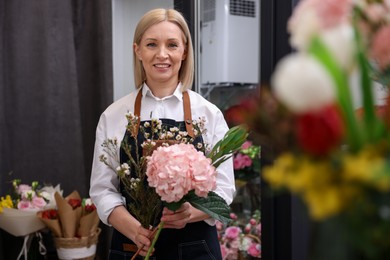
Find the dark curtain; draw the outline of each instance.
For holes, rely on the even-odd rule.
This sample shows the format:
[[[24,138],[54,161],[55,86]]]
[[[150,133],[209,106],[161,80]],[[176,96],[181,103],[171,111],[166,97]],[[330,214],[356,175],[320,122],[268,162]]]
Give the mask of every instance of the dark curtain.
[[[11,180],[18,178],[28,184],[35,180],[43,184],[60,184],[65,196],[76,189],[83,198],[88,196],[90,172],[91,168],[96,125],[100,114],[113,100],[111,0],[0,0],[0,196],[8,194],[11,188]],[[3,231],[0,240],[0,259],[17,259],[10,254],[11,248],[21,249],[15,245],[10,245],[10,240],[18,242]]]

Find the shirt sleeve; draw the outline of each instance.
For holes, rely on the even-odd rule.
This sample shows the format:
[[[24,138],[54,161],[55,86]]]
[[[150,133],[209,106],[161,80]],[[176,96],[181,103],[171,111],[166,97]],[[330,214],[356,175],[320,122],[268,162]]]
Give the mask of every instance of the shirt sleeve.
[[[113,209],[119,205],[124,205],[124,200],[121,194],[118,190],[119,182],[117,175],[113,170],[100,161],[99,156],[103,155],[104,153],[102,145],[103,141],[107,138],[113,138],[116,136],[107,136],[106,131],[107,124],[104,114],[100,118],[96,131],[96,136],[90,183],[90,189],[89,193],[93,202],[96,206],[99,217],[103,223],[109,225],[107,220]],[[117,162],[112,161],[113,165]],[[113,158],[108,158],[109,160]]]

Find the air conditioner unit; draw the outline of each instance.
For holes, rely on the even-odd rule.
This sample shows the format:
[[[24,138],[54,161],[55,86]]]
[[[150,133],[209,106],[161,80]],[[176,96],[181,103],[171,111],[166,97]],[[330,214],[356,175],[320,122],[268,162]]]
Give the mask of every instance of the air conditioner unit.
[[[259,17],[260,13],[259,0],[205,0],[201,2],[200,10],[201,28],[200,40],[201,50],[201,81],[202,85],[250,84],[257,84],[259,81],[260,68],[259,70],[260,58],[260,21]]]

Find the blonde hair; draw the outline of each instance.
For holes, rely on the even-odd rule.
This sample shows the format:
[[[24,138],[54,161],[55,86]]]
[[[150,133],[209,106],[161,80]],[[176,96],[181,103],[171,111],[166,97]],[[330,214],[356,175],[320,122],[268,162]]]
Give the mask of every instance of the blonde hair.
[[[185,48],[187,53],[186,58],[182,61],[182,65],[179,72],[179,80],[182,84],[182,90],[191,89],[193,81],[194,75],[194,58],[192,42],[190,31],[188,27],[187,23],[185,19],[181,13],[173,9],[154,9],[144,14],[138,23],[134,35],[133,42],[139,46],[143,35],[147,29],[149,29],[151,26],[164,21],[168,21],[178,25],[183,33]],[[146,74],[143,67],[142,62],[138,58],[133,47],[134,77],[136,89],[140,88],[146,79]]]

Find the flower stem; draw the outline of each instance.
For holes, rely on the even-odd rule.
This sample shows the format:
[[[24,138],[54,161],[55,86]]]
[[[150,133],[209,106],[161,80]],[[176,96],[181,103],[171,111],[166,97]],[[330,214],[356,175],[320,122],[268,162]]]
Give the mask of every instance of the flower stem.
[[[156,242],[162,229],[164,225],[164,222],[160,222],[160,223],[157,227],[157,231],[154,237],[151,245],[148,251],[146,257],[145,255],[145,260],[149,260],[149,257],[153,250]]]

